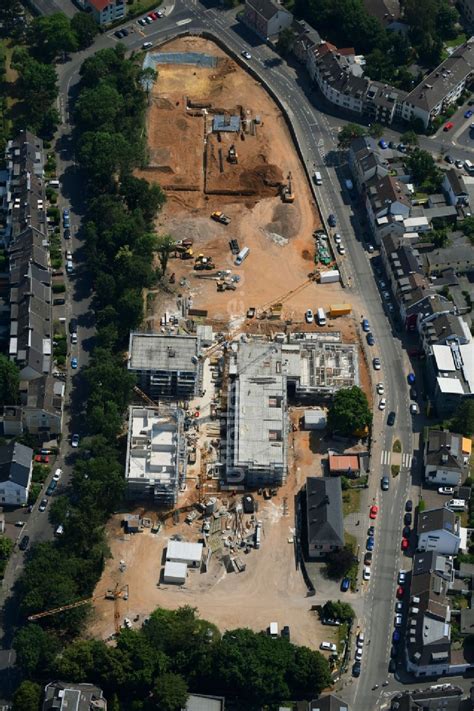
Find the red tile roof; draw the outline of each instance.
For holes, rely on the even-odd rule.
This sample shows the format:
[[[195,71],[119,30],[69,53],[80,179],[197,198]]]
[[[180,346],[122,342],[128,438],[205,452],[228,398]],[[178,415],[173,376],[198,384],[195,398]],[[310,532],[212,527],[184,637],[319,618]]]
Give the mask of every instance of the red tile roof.
[[[110,0],[89,0],[89,4],[95,9],[98,11],[102,11],[107,8],[110,4],[114,3]]]

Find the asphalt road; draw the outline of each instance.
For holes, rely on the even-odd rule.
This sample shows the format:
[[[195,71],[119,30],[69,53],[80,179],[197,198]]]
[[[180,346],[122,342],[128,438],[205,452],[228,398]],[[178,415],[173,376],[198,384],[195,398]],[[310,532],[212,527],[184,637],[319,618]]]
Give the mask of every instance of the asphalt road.
[[[366,646],[360,679],[345,683],[340,692],[358,711],[374,708],[402,685],[393,680],[380,697],[371,688],[387,678],[387,674],[397,574],[400,558],[400,541],[404,504],[410,489],[410,468],[405,466],[384,495],[380,490],[380,476],[387,471],[382,464],[383,452],[390,452],[394,437],[400,438],[404,455],[411,456],[417,441],[408,408],[408,388],[406,378],[410,368],[399,337],[387,315],[374,276],[371,261],[363,243],[363,232],[342,184],[347,169],[337,150],[337,132],[351,117],[342,118],[327,111],[320,97],[313,91],[303,68],[288,65],[235,19],[235,11],[227,11],[188,0],[178,0],[175,5],[165,5],[166,17],[141,29],[135,22],[125,24],[134,31],[122,41],[129,50],[138,50],[144,41],[158,41],[170,38],[183,29],[197,31],[205,29],[213,32],[232,51],[239,55],[243,48],[252,53],[249,65],[272,89],[284,104],[299,141],[308,170],[317,169],[324,180],[315,194],[324,217],[333,212],[338,218],[337,231],[342,234],[346,250],[342,265],[348,299],[353,291],[364,304],[364,316],[369,319],[377,344],[367,351],[369,362],[377,354],[383,366],[373,382],[384,381],[387,410],[397,412],[395,427],[386,426],[386,414],[376,413],[374,455],[371,464],[372,477],[364,503],[367,513],[371,503],[376,502],[380,508],[376,525],[376,543],[371,581],[364,588],[364,611],[359,623],[370,643]],[[117,40],[110,33],[99,36],[91,48],[72,56],[69,61],[58,66],[60,96],[59,107],[62,120],[57,146],[59,159],[58,170],[62,183],[60,208],[68,207],[71,213],[72,239],[64,248],[72,248],[76,271],[69,284],[66,317],[75,316],[79,321],[78,344],[70,354],[78,357],[79,369],[68,379],[63,438],[59,461],[65,473],[62,485],[67,485],[71,463],[70,436],[73,431],[83,434],[85,390],[80,371],[88,363],[94,335],[94,323],[91,308],[91,284],[81,267],[83,246],[79,228],[84,209],[81,176],[75,165],[70,138],[70,110],[77,88],[80,66],[86,57],[105,47],[114,46]],[[46,514],[32,514],[28,526],[32,541],[51,536]],[[445,135],[420,139],[421,146],[434,153],[443,153],[447,142]],[[15,552],[4,583],[4,591],[12,585],[22,566],[22,556]],[[0,657],[0,690],[10,690],[2,681],[12,662],[11,650],[6,649]],[[466,157],[466,148],[449,145],[449,153],[455,158]],[[387,140],[398,140],[399,134],[387,128]],[[369,518],[361,515],[361,529],[369,525]]]

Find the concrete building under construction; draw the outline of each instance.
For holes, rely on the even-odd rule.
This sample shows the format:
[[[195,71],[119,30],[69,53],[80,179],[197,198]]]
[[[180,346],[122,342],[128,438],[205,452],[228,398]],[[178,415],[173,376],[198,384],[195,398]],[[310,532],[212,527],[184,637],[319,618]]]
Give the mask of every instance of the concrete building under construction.
[[[332,334],[330,339],[300,338],[290,342],[278,342],[259,339],[232,344],[230,351],[227,415],[226,455],[224,485],[231,487],[244,486],[249,487],[278,486],[284,483],[287,473],[288,397],[308,401],[322,401],[341,388],[359,384],[357,350],[355,346],[341,343],[337,336]]]
[[[129,413],[129,426],[126,461],[127,497],[133,500],[147,499],[156,505],[168,508],[176,504],[179,487],[185,480],[187,456],[184,432],[184,416],[182,410],[131,406]]]

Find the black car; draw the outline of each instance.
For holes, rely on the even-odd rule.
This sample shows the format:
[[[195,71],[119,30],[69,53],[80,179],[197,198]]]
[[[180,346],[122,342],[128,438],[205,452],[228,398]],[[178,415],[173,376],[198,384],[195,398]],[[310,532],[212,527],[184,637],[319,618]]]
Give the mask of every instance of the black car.
[[[445,157],[445,161],[449,164],[453,164],[454,162],[453,158],[449,155],[446,155]]]
[[[412,522],[412,514],[408,512],[404,514],[404,525],[407,526],[411,526]]]
[[[415,388],[410,388],[410,398],[415,401],[417,400],[417,392]]]
[[[336,227],[337,222],[336,217],[335,215],[331,213],[328,217],[328,223],[330,227]]]
[[[71,318],[69,322],[69,331],[72,335],[72,333],[77,333],[78,325],[78,323],[76,318]]]
[[[71,234],[70,229],[71,228],[67,228],[63,230],[64,239],[70,239]]]
[[[122,36],[124,36],[124,37],[129,35],[129,30],[125,28],[120,32],[122,32]]]
[[[396,413],[393,411],[391,411],[388,416],[387,420],[387,424],[390,426],[393,426],[395,422],[396,418]]]
[[[57,298],[53,300],[53,305],[64,305],[65,303],[65,299],[63,298]]]
[[[25,551],[27,548],[29,544],[30,539],[29,536],[25,535],[21,540],[20,545],[19,543],[19,548],[21,551]]]
[[[281,636],[285,638],[289,641],[290,641],[290,629],[288,625],[286,625],[282,628],[281,635]]]
[[[361,663],[358,661],[357,661],[353,664],[352,671],[352,675],[355,677],[359,677],[361,672]]]
[[[412,500],[407,500],[405,506],[405,511],[410,512],[413,510],[413,504]]]
[[[120,39],[124,36],[122,31],[120,30],[116,30],[118,31],[114,32],[114,36],[118,39]]]
[[[48,499],[47,498],[43,498],[39,506],[39,510],[40,512],[44,512],[46,509],[48,503]]]
[[[369,346],[373,346],[375,344],[375,340],[373,334],[369,332],[367,335],[367,342]]]
[[[370,565],[372,561],[373,553],[369,551],[367,551],[364,556],[364,565]]]
[[[404,526],[402,534],[403,537],[409,539],[411,535],[411,530],[410,526],[406,525],[407,526]]]
[[[388,670],[389,673],[395,673],[396,669],[396,663],[395,659],[391,658],[389,663]]]
[[[398,648],[394,645],[392,645],[391,648],[391,652],[390,654],[392,658],[397,656],[398,654]]]

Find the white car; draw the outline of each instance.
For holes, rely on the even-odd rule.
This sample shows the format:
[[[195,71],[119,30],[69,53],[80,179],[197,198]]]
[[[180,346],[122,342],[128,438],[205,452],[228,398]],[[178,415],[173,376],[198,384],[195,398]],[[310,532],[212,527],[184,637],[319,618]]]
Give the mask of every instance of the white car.
[[[66,260],[72,260],[72,252],[70,250],[66,250],[65,257],[66,255]]]
[[[147,41],[149,42],[144,42],[142,45],[142,49],[145,50],[146,50],[152,47],[153,46],[152,42],[151,42]]]
[[[381,369],[381,363],[379,358],[374,358],[373,361],[373,369],[377,371]]]
[[[241,53],[241,54],[245,59],[249,60],[251,59],[251,55],[247,50],[243,50]]]
[[[338,246],[338,251],[340,255],[345,255],[345,249],[344,245],[340,244]]]
[[[54,481],[58,481],[60,480],[62,475],[62,471],[61,468],[57,468],[54,473],[53,478]]]
[[[364,648],[360,647],[356,649],[355,657],[355,661],[359,661],[359,663],[362,659],[363,653],[363,649]]]
[[[336,644],[330,642],[324,641],[320,644],[320,649],[323,650],[327,651],[336,652],[337,648]]]
[[[407,575],[406,571],[402,570],[400,570],[398,574],[398,583],[399,585],[403,585],[406,581],[406,577]]]
[[[417,404],[416,403],[412,403],[411,405],[410,403],[410,412],[412,415],[416,415],[419,413],[419,409]]]
[[[379,395],[383,395],[384,393],[384,387],[383,383],[378,383],[376,387],[377,392]]]
[[[364,638],[365,640],[364,633],[360,631],[357,637],[357,645],[358,647],[362,647],[364,644]]]
[[[334,242],[335,240],[336,245],[340,245],[342,243],[342,239],[340,234],[339,233],[335,233],[334,238]]]
[[[79,434],[73,434],[71,440],[71,445],[73,448],[77,448],[79,445],[79,441],[80,439]]]
[[[379,410],[384,410],[386,406],[386,398],[381,398],[378,406]]]
[[[402,624],[403,619],[401,614],[396,614],[395,617],[394,624],[395,622],[395,627],[400,627]]]
[[[307,323],[313,323],[314,319],[314,317],[313,313],[311,309],[308,309],[305,314],[305,319]]]
[[[438,493],[442,495],[446,495],[453,496],[454,494],[454,488],[452,487],[439,487],[438,489]]]
[[[369,253],[373,253],[374,251],[374,246],[371,244],[369,244],[367,248],[367,249]]]
[[[370,580],[371,574],[371,568],[368,566],[364,566],[363,573],[363,580],[366,581]]]

